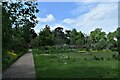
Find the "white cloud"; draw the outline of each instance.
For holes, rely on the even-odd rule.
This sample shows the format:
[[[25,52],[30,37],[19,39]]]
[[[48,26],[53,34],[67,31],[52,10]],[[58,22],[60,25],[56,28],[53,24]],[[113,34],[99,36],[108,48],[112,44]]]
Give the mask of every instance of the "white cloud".
[[[81,3],[76,3],[77,6],[78,7],[70,12],[74,15],[76,15],[79,14],[77,15],[88,12],[90,10],[96,6],[98,4],[95,2],[81,2],[83,3],[79,2]]]
[[[115,3],[107,3],[109,4],[104,3],[100,3],[99,5],[98,3],[98,6],[94,8],[88,13],[83,16],[85,16],[84,20],[90,21],[94,20],[94,21],[98,20],[105,19],[105,17],[108,17],[106,16],[111,15],[111,12],[113,14],[114,13],[113,10],[117,9],[117,4]],[[115,11],[115,13],[116,13],[116,12]]]
[[[89,31],[93,30],[98,27],[103,29],[103,30],[107,32],[116,30],[118,23],[118,3],[101,3],[97,4],[97,6],[93,8],[88,12],[84,14],[80,15],[73,19],[73,21],[75,21],[74,25],[72,22],[71,25],[76,26],[77,29],[85,32],[86,33],[91,32]]]
[[[67,18],[63,20],[63,23],[70,24],[76,23],[75,22],[75,20],[68,18]]]
[[[51,14],[50,14],[45,17],[47,18],[37,18],[39,22],[51,22],[55,20],[55,17]]]

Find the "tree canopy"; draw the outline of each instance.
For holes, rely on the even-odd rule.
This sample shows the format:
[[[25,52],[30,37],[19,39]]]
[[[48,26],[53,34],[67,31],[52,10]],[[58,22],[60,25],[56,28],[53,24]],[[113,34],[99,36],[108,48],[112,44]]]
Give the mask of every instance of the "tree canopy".
[[[17,2],[13,3],[9,2],[2,2],[2,47],[3,65],[12,60],[12,58],[16,58],[12,56],[8,53],[11,51],[13,52],[11,53],[15,53],[19,56],[22,54],[20,53],[25,53],[29,47],[29,45],[32,39],[36,36],[37,36],[37,35],[34,30],[33,28],[35,27],[38,22],[36,19],[37,18],[35,14],[36,13],[40,10],[37,9],[37,3],[32,1],[28,1],[30,2]]]

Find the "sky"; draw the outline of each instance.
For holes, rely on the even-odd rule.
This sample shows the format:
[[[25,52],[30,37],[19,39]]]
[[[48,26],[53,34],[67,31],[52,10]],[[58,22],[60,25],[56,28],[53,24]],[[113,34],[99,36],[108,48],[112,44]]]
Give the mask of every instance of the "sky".
[[[97,28],[102,28],[102,30],[106,32],[106,33],[115,31],[118,26],[118,3],[116,2],[38,2],[38,5],[39,13],[36,14],[37,18],[37,19],[39,22],[34,29],[37,33],[41,30],[39,29],[43,29],[45,25],[49,25],[51,29],[52,30],[53,30],[57,27],[63,27],[65,31],[66,29],[69,30],[69,29],[72,30],[74,28],[76,28],[77,31],[82,31],[84,33],[89,34],[89,33]]]

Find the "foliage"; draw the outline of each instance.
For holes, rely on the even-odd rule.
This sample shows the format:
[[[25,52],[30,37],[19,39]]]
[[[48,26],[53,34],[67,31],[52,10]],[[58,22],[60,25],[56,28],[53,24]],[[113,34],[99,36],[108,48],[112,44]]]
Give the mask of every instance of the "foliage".
[[[104,31],[103,33],[101,28],[99,28],[95,29],[95,30],[90,32],[90,36],[92,39],[92,43],[96,43],[100,41],[99,40],[102,38],[105,38],[105,33]]]
[[[44,31],[40,31],[38,39],[38,43],[36,43],[40,45],[38,46],[44,46],[53,45],[53,35],[51,31],[50,30],[49,26],[45,25],[47,26],[42,30]]]
[[[34,28],[37,23],[36,17],[35,14],[37,11],[38,13],[37,4],[38,3],[30,1],[28,2],[17,2],[13,3],[9,2],[3,2],[2,5],[3,5],[2,8],[2,47],[3,65],[6,65],[13,61],[16,58],[10,58],[11,55],[16,55],[12,52],[8,52],[12,50],[16,53],[17,57],[21,55],[21,53],[25,53],[29,47],[31,41],[36,35],[36,34],[32,28]],[[4,69],[4,66],[3,67]]]
[[[54,43],[58,45],[61,45],[66,44],[66,40],[67,40],[66,36],[63,31],[63,28],[61,27],[57,27],[56,29],[55,27],[54,34]]]
[[[117,41],[118,39],[117,45],[118,43],[117,47],[119,54],[120,57],[120,27],[118,27],[117,32]]]
[[[100,39],[98,43],[95,44],[95,48],[98,50],[101,50],[106,48],[106,43],[105,39],[101,38],[103,39]]]
[[[40,47],[47,46],[52,46],[59,47],[57,46],[61,47],[60,46],[64,47],[65,44],[67,47],[71,46],[71,47],[73,46],[74,48],[78,48],[78,47],[82,49],[82,48],[86,48],[87,51],[92,50],[90,49],[95,50],[104,50],[102,49],[117,51],[117,30],[113,32],[109,32],[107,35],[104,31],[103,32],[101,28],[98,28],[90,32],[90,35],[87,35],[83,33],[80,30],[79,33],[76,29],[70,30],[65,30],[65,32],[63,32],[63,28],[61,27],[54,28],[56,29],[52,31],[50,30],[50,26],[46,25],[44,29],[40,31],[38,36],[37,36],[36,40],[34,40],[36,45],[39,47],[42,46]]]

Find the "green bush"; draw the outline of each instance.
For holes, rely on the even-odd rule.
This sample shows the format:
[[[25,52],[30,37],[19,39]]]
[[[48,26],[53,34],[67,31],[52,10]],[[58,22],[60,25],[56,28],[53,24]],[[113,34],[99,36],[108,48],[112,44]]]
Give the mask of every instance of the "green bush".
[[[114,51],[118,51],[118,49],[117,48],[113,48],[110,50]]]

